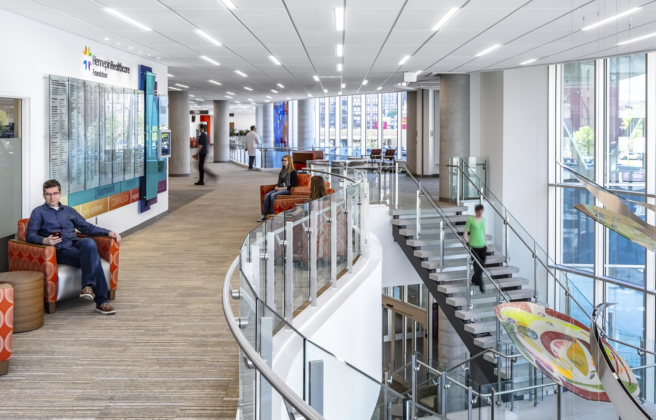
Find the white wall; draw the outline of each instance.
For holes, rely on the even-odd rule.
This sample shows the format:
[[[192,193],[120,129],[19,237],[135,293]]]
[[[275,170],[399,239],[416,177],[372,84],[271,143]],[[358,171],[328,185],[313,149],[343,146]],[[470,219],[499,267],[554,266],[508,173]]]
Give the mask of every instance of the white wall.
[[[255,112],[250,113],[235,113],[234,116],[230,118],[230,122],[234,122],[234,128],[237,130],[250,130],[250,125],[256,125]]]
[[[10,41],[3,44],[3,63],[0,67],[0,97],[23,98],[23,196],[22,211],[23,217],[28,217],[32,209],[43,202],[42,183],[49,178],[48,101],[48,78],[49,74],[76,78],[134,89],[138,88],[138,64],[150,66],[157,75],[158,91],[165,94],[168,90],[167,67],[157,63],[99,43],[0,9],[3,34],[14,34]],[[98,217],[98,223],[104,227],[121,232],[161,213],[168,209],[168,193],[159,194],[159,202],[146,213],[138,214],[135,207],[136,203],[105,214]],[[129,75],[105,69],[109,78],[98,78],[83,67],[85,45],[99,58],[112,60],[132,69]]]

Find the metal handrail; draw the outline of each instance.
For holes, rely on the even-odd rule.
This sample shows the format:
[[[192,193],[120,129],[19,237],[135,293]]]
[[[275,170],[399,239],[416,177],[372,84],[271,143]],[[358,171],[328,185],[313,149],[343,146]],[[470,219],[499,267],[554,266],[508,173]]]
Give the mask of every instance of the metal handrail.
[[[345,176],[328,172],[311,169],[306,168],[304,169],[308,172],[314,172],[326,174],[328,175],[337,177],[342,178],[355,184],[357,182],[356,181],[352,179]]]
[[[230,296],[232,296],[232,288],[230,282],[235,269],[240,261],[238,256],[231,265],[224,280],[222,302],[227,323],[235,339],[246,356],[260,373],[267,381],[283,398],[287,402],[302,415],[309,420],[326,420],[310,406],[300,397],[281,379],[274,372],[249,344],[248,340],[241,331],[234,318],[230,303]]]
[[[556,281],[565,292],[566,296],[573,300],[586,316],[591,319],[591,316],[587,312],[571,293],[568,287],[565,287],[560,281],[555,274],[551,272],[549,267],[541,260],[531,248],[517,232],[509,222],[508,224],[509,228],[513,231],[529,251],[534,255],[536,260],[545,268],[547,273]],[[487,197],[460,167],[455,165],[446,165],[449,167],[455,167],[465,176],[478,192],[487,200],[490,207],[492,207],[499,216],[503,218],[503,216],[487,198]],[[612,338],[605,334],[604,338],[611,341],[633,348],[639,351],[643,351],[656,356],[656,352],[641,348],[617,339]],[[564,271],[557,268],[551,268],[555,270]]]

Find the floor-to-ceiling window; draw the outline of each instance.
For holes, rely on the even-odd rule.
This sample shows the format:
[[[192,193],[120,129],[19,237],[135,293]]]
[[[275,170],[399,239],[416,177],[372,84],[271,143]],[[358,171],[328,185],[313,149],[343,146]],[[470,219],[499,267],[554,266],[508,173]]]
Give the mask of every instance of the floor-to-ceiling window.
[[[335,97],[328,98],[329,104],[329,147],[336,147],[336,126],[337,122],[336,101]]]
[[[559,111],[552,120],[556,126],[555,135],[551,137],[555,160],[582,174],[624,199],[624,203],[639,219],[653,225],[656,216],[639,203],[656,202],[656,174],[647,172],[650,160],[654,158],[654,149],[647,143],[645,135],[649,122],[647,118],[648,98],[656,97],[656,87],[647,86],[647,54],[637,54],[629,56],[569,63],[551,67],[552,81],[550,85]],[[550,217],[555,228],[555,245],[551,248],[555,260],[567,273],[563,281],[569,282],[570,293],[593,304],[604,302],[617,303],[606,311],[607,331],[610,336],[637,346],[644,346],[643,338],[654,338],[655,331],[648,330],[647,312],[654,313],[655,280],[646,274],[656,272],[656,261],[649,259],[645,248],[626,238],[634,235],[624,229],[621,234],[599,224],[579,210],[580,205],[605,207],[571,175],[565,171],[555,162],[550,162]],[[633,367],[644,363],[644,357],[625,345],[614,345]],[[585,324],[590,321],[582,311],[571,304],[571,315]]]
[[[14,237],[16,231],[17,221],[21,218],[22,200],[22,125],[21,120],[22,100],[10,98],[0,98],[0,198],[0,244],[0,248],[6,249],[8,241]],[[6,252],[0,256],[0,272],[8,271],[8,257]]]
[[[326,123],[325,125],[326,119],[325,120],[326,112],[326,98],[321,98],[318,100],[319,102],[318,110],[319,114],[319,146],[322,147],[326,146],[326,134],[325,129]]]
[[[398,144],[398,95],[395,91],[394,93],[382,93],[382,117],[383,121],[382,134],[382,148],[396,148]]]
[[[378,94],[370,94],[366,96],[366,145],[367,149],[375,148],[379,148],[378,129]]]
[[[354,95],[352,99],[352,145],[355,150],[359,150],[361,146],[362,134],[362,95]]]
[[[340,145],[343,149],[339,152],[343,154],[348,154],[348,98],[347,96],[338,97],[340,105],[339,131]]]

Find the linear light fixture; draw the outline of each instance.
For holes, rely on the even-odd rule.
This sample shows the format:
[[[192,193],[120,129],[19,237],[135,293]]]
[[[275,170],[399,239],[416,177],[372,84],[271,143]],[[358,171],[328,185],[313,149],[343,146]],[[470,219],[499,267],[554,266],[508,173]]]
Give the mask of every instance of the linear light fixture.
[[[128,23],[144,31],[151,31],[153,30],[145,26],[140,23],[135,21],[120,13],[110,8],[104,8],[103,11],[120,19],[127,23]]]
[[[336,55],[339,57],[343,56],[343,46],[342,44],[338,44],[336,47]]]
[[[237,70],[234,72],[242,76],[243,77],[249,77],[246,74],[238,70]]]
[[[291,100],[291,98],[289,97],[285,98],[288,100]]]
[[[277,82],[277,86],[281,88],[285,88],[284,87],[282,84],[278,83]]]
[[[265,97],[271,99],[272,97],[271,96],[267,96]]]
[[[223,4],[224,4],[226,8],[231,9],[235,9],[238,7],[230,0],[221,0]]]
[[[230,92],[225,92],[230,95],[236,95],[234,93]]]
[[[249,98],[250,99],[246,99],[249,101],[254,102],[253,100]]]
[[[216,46],[222,46],[222,44],[204,32],[199,29],[196,29],[195,32],[198,35],[202,38],[215,45]]]
[[[195,95],[190,94],[189,96],[191,97],[195,97]]]
[[[340,71],[341,72],[343,68],[342,64],[337,64],[337,71]]]
[[[270,55],[268,58],[275,64],[277,65],[281,65],[281,64],[274,56]]]
[[[363,80],[362,85],[367,85],[368,84],[368,80]]]
[[[406,62],[412,57],[410,56],[405,56],[399,63],[399,65],[403,65]]]
[[[265,102],[269,103],[270,101],[269,100],[265,100]]]
[[[536,59],[530,59],[520,63],[520,65],[526,65],[534,62],[538,60]]]
[[[377,90],[382,90],[383,89],[382,85],[381,87],[378,87]]]
[[[226,98],[233,99],[233,97],[231,96],[225,95]]]
[[[205,56],[200,56],[200,58],[214,65],[220,65],[219,63]]]
[[[499,44],[496,44],[491,47],[477,54],[476,57],[479,57],[484,55],[501,47],[503,45]]]
[[[460,9],[458,8],[451,8],[438,22],[432,29],[433,31],[437,31],[447,23]]]
[[[323,90],[325,91],[323,92],[328,93],[328,90],[326,89]]]
[[[250,91],[254,90],[248,87],[245,87],[243,88],[249,91]]]
[[[308,97],[313,97],[311,96],[313,95],[308,93]]]
[[[180,91],[182,90],[174,87],[170,87],[167,89],[172,90]]]
[[[171,74],[167,74],[168,77],[173,77],[175,76]]]
[[[217,85],[222,85],[221,83],[213,80],[209,80],[209,82]]]
[[[583,31],[585,31],[601,26],[619,19],[634,13],[642,9],[642,7],[635,7],[619,14],[591,25],[582,28]]]
[[[619,46],[635,42],[650,38],[655,37],[656,37],[656,33],[652,33],[647,35],[631,39],[621,42],[617,44]]]
[[[235,103],[239,103],[239,104],[242,102],[238,101],[234,101]]]
[[[341,87],[344,88],[347,86],[344,84],[342,84]]]
[[[176,83],[175,85],[178,86],[185,88],[189,88],[189,86],[184,85]]]
[[[344,29],[344,8],[335,8],[335,30],[339,31]]]
[[[319,77],[316,75],[314,75],[313,78],[315,81],[319,81]]]
[[[273,90],[270,91],[276,94],[280,93],[279,92],[275,90],[271,89]]]

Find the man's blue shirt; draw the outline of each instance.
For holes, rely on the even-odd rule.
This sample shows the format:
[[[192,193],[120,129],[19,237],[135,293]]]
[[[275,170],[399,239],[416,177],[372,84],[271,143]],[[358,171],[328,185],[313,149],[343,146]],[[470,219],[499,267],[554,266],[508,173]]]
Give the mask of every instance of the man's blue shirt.
[[[107,236],[110,232],[106,229],[95,226],[87,222],[74,208],[60,204],[58,210],[56,210],[46,203],[35,208],[31,215],[27,226],[26,239],[28,243],[39,244],[43,244],[43,240],[57,231],[61,232],[62,241],[54,246],[58,249],[68,249],[72,247],[73,241],[78,240],[75,229],[79,230],[83,234],[89,236]]]

